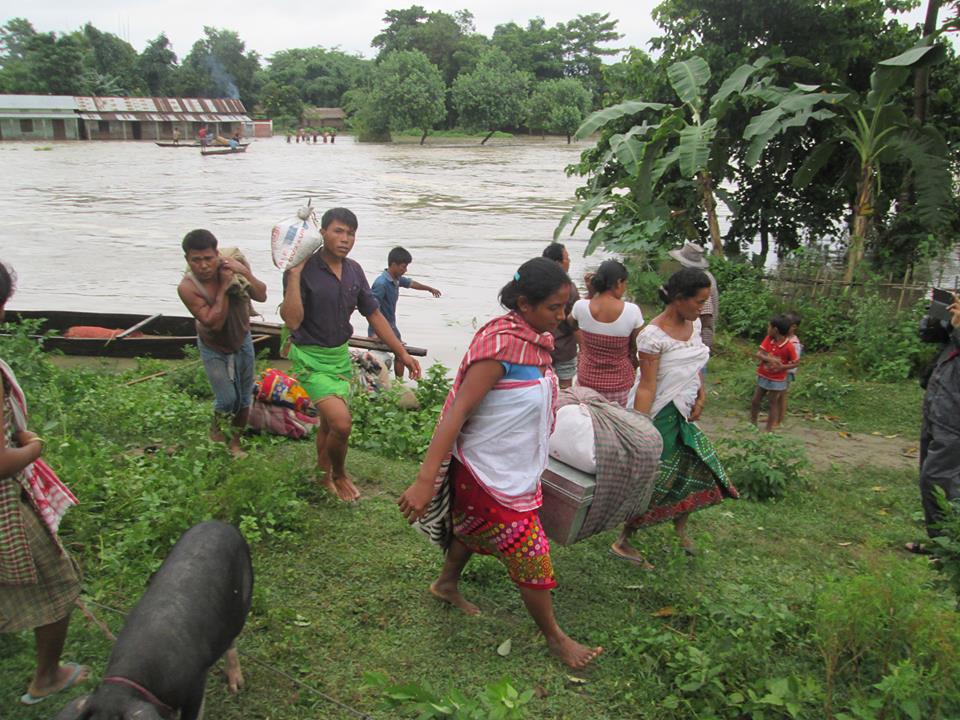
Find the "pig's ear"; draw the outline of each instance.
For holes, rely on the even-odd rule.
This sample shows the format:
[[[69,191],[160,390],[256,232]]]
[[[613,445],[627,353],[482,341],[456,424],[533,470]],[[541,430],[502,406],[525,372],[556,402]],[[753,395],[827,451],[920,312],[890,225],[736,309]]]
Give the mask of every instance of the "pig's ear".
[[[89,712],[87,707],[90,696],[89,694],[76,698],[67,705],[55,718],[55,720],[83,720],[89,716]]]

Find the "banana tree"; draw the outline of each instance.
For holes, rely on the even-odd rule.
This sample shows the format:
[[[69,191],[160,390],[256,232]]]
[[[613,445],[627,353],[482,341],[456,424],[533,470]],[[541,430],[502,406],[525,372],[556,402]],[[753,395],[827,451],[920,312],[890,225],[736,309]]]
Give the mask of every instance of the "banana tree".
[[[876,199],[882,190],[883,165],[906,164],[911,170],[919,220],[931,231],[948,225],[953,183],[947,159],[948,153],[946,142],[936,130],[910,121],[895,96],[907,81],[913,69],[941,61],[946,53],[939,45],[923,45],[880,63],[871,76],[871,88],[864,98],[848,92],[843,104],[844,114],[835,118],[836,132],[833,138],[816,146],[793,177],[795,187],[803,187],[812,181],[830,158],[845,147],[852,151],[855,170],[853,198],[851,202],[850,236],[844,280],[851,283],[864,256],[866,241],[874,232]]]
[[[815,110],[816,105],[837,101],[842,95],[817,93],[801,88],[777,88],[773,83],[772,67],[785,60],[762,57],[733,71],[709,99],[705,91],[712,74],[705,60],[696,56],[669,66],[666,74],[679,102],[670,104],[630,100],[603,109],[588,117],[576,133],[578,140],[601,130],[599,146],[606,148],[584,173],[589,175],[587,186],[578,190],[579,201],[562,219],[554,234],[558,236],[573,219],[579,216],[573,230],[596,211],[588,226],[593,232],[587,253],[601,243],[613,251],[645,250],[661,243],[677,210],[668,203],[669,192],[690,187],[696,194],[696,204],[705,219],[714,254],[724,254],[717,211],[717,197],[724,194],[718,183],[731,174],[729,138],[720,136],[717,125],[741,98],[754,107],[777,102],[775,114],[757,116],[767,120],[749,125],[742,139],[750,142],[751,152],[759,155],[766,143],[786,127],[802,126],[813,117],[827,118],[833,114],[828,109]],[[614,132],[625,125],[624,120],[637,123],[624,132]]]

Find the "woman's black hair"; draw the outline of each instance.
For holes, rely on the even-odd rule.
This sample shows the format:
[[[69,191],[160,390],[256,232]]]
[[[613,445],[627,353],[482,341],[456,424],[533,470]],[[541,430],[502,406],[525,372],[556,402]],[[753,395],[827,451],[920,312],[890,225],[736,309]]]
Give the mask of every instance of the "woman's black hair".
[[[527,261],[519,268],[511,281],[504,285],[499,294],[499,302],[506,308],[512,310],[519,310],[518,301],[520,297],[524,297],[529,304],[536,305],[541,303],[563,287],[571,282],[568,276],[558,263],[543,257],[538,257]]]
[[[700,269],[684,267],[676,272],[662,285],[658,289],[658,295],[661,301],[667,305],[678,299],[694,298],[701,289],[712,287],[709,277]]]
[[[16,276],[12,269],[0,261],[0,308],[4,305],[12,295],[16,285]]]
[[[795,325],[800,326],[802,322],[802,316],[798,312],[794,311],[789,311],[783,314],[787,318],[791,325]]]
[[[617,260],[609,259],[601,263],[591,280],[591,286],[596,293],[602,293],[615,287],[618,282],[627,280],[628,272],[625,266]]]

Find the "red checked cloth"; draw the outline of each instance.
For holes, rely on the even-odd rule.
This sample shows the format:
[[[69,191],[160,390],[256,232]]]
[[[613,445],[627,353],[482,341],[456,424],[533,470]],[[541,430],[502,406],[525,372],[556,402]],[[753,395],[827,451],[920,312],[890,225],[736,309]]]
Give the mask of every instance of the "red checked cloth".
[[[38,578],[30,551],[19,505],[20,493],[24,491],[43,522],[58,545],[57,531],[62,518],[70,507],[77,504],[77,499],[42,459],[38,459],[12,478],[0,478],[0,584],[22,585],[38,583]],[[10,367],[0,359],[0,371],[4,384],[4,413],[12,422],[6,423],[6,442],[12,446],[14,434],[27,429],[27,407],[25,397]]]
[[[511,311],[505,315],[494,318],[481,327],[475,335],[460,365],[452,387],[443,406],[438,424],[453,402],[470,366],[481,360],[495,360],[509,364],[526,365],[548,368],[552,365],[551,354],[554,348],[554,339],[550,333],[540,333],[528,324],[518,313]],[[435,495],[423,516],[414,525],[433,542],[446,549],[452,536],[452,493],[449,478],[450,455],[448,451],[435,481]],[[556,407],[556,384],[552,405]]]

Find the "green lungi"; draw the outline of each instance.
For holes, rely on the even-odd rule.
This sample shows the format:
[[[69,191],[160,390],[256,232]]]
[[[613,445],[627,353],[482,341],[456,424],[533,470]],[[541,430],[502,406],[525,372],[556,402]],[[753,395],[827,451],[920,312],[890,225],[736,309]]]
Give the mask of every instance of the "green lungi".
[[[306,391],[311,400],[315,403],[332,396],[337,396],[348,402],[351,394],[351,380],[353,376],[353,368],[347,342],[340,346],[331,348],[311,345],[301,346],[291,344],[289,352],[293,374]]]
[[[649,507],[646,513],[627,522],[630,529],[651,525],[719,503],[726,497],[739,498],[738,492],[726,475],[713,446],[703,432],[694,424],[686,420],[672,402],[658,412],[653,422],[663,439],[663,450],[660,457],[660,465]]]

